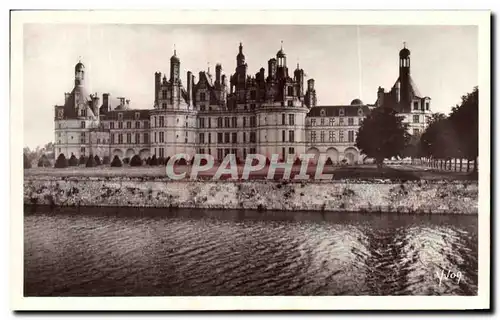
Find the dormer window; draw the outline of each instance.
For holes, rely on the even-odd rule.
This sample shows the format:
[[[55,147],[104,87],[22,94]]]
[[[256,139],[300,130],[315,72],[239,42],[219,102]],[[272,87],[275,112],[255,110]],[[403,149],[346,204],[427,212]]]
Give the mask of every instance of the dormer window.
[[[358,110],[358,116],[362,117],[363,115],[363,111],[360,107]]]
[[[137,121],[140,117],[140,114],[141,113],[137,112],[135,114],[135,118]]]
[[[341,116],[341,117],[345,115],[345,111],[344,108],[341,108],[339,111],[339,116]]]
[[[118,120],[122,120],[123,118],[123,114],[122,113],[118,113]]]
[[[321,117],[324,117],[326,114],[325,109],[321,109],[320,112]]]

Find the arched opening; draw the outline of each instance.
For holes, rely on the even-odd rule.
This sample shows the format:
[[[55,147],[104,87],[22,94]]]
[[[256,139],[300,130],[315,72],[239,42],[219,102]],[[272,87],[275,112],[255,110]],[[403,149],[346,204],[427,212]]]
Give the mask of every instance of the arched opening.
[[[121,159],[123,158],[123,154],[124,154],[122,150],[120,149],[114,149],[112,153],[113,157],[116,156],[117,156]]]
[[[125,154],[127,158],[132,158],[134,156],[135,152],[133,149],[129,148],[128,150],[127,148],[126,154]]]
[[[141,151],[140,149],[139,155],[141,158],[142,159],[147,159],[149,157],[151,153],[149,149],[142,149]]]
[[[309,148],[306,153],[308,154],[312,154],[314,156],[310,161],[314,163],[316,163],[317,162],[319,158],[320,152],[317,148],[313,147],[311,148]]]
[[[345,149],[344,154],[346,159],[350,165],[358,163],[359,158],[359,154],[358,150],[352,147],[350,147]]]
[[[339,153],[337,149],[332,147],[326,150],[327,157],[330,158],[333,164],[338,163],[339,159]]]

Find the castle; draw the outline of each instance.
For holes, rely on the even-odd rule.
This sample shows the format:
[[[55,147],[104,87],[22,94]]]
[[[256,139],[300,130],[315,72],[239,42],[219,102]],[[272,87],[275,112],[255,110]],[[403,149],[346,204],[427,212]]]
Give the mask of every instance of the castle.
[[[77,157],[88,155],[130,157],[137,154],[144,158],[153,156],[166,158],[181,152],[192,156],[197,153],[210,154],[219,162],[228,154],[235,154],[237,158],[244,159],[247,154],[258,153],[269,157],[273,154],[279,154],[281,158],[307,153],[316,155],[325,154],[335,163],[345,160],[350,163],[361,162],[365,156],[355,147],[356,136],[361,122],[374,107],[393,107],[409,124],[410,134],[419,135],[426,127],[426,115],[430,113],[430,98],[420,95],[410,75],[410,51],[405,47],[399,52],[399,77],[389,93],[379,86],[376,103],[369,105],[356,98],[348,105],[317,106],[314,78],[306,81],[304,71],[298,64],[293,73],[288,68],[286,55],[282,47],[268,62],[268,69],[261,68],[255,75],[249,75],[242,44],[239,44],[235,72],[227,79],[220,64],[216,64],[214,76],[208,71],[200,71],[197,80],[191,72],[187,72],[185,87],[180,76],[180,60],[175,50],[170,60],[170,75],[155,72],[153,109],[132,109],[129,100],[123,97],[118,98],[119,104],[113,107],[110,93],[102,94],[102,104],[97,94],[88,94],[85,87],[85,66],[80,61],[76,64],[74,72],[74,89],[69,93],[65,93],[65,103],[61,106],[55,106],[55,151],[57,155],[62,153],[68,158],[73,154]]]

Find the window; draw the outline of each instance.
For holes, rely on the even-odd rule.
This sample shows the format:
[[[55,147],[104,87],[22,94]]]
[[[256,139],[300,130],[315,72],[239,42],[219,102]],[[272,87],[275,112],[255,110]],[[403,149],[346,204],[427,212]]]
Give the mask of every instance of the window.
[[[81,121],[81,127],[83,130],[86,126],[85,121]]]
[[[344,135],[342,130],[340,130],[339,133],[339,142],[344,142]]]
[[[199,143],[205,143],[204,134],[205,133],[199,133]]]
[[[217,135],[218,139],[217,140],[218,143],[223,143],[223,134],[219,132]]]
[[[232,135],[232,143],[237,143],[237,132],[233,132]]]
[[[211,118],[209,118],[211,117],[207,118],[207,122],[208,128],[211,128]]]
[[[242,135],[242,140],[245,144],[246,142],[246,132],[243,132]]]
[[[289,142],[294,142],[294,132],[295,131],[291,130],[289,132]]]
[[[285,142],[286,141],[286,137],[285,139],[286,134],[285,130],[282,130],[282,141]]]
[[[320,112],[321,117],[324,117],[326,114],[325,109],[321,109]]]
[[[80,116],[85,117],[86,117],[86,109],[81,109]]]
[[[293,96],[293,88],[294,87],[290,86],[288,88],[288,96]]]
[[[329,142],[335,142],[335,132],[333,131],[329,131]]]
[[[224,149],[224,156],[226,156],[230,153],[230,149],[226,148],[228,149]]]
[[[122,113],[118,113],[118,119],[119,121],[123,120],[123,114]]]
[[[321,131],[320,136],[320,141],[323,142],[324,142],[325,138],[325,132],[323,131]]]
[[[167,90],[162,90],[162,99],[167,99]]]
[[[285,125],[286,124],[285,120],[286,118],[285,114],[282,114],[282,125]]]
[[[250,136],[249,139],[251,143],[255,143],[256,141],[256,133],[254,132],[250,132]]]
[[[243,158],[246,159],[247,153],[246,148],[243,148],[242,150]]]
[[[127,121],[127,129],[131,129],[132,127],[132,125],[130,121]]]
[[[420,131],[418,128],[414,128],[413,131],[413,135],[416,135],[414,136],[419,135]]]
[[[292,100],[288,100],[287,102],[287,106],[292,107],[293,107],[293,101]]]
[[[352,131],[348,131],[348,142],[354,142],[354,131],[350,130]]]
[[[211,134],[209,131],[208,136],[208,142],[210,145],[211,141]]]
[[[345,115],[345,111],[342,107],[339,111],[339,116],[344,116]]]
[[[140,127],[140,123],[141,122],[137,121],[135,123],[135,128],[139,129]]]
[[[293,147],[289,147],[289,154],[295,154],[294,148]]]
[[[418,110],[418,103],[416,100],[413,104],[413,110]]]
[[[118,137],[118,144],[123,144],[123,134],[119,134]]]
[[[329,120],[329,124],[330,126],[334,126],[335,122],[335,119],[334,118],[330,118]]]
[[[295,125],[295,116],[294,114],[290,114],[289,117],[289,125]]]
[[[118,127],[119,129],[123,129],[123,122],[119,121],[121,122],[118,122]]]
[[[142,141],[146,144],[150,143],[149,142],[149,135],[148,133],[144,133],[143,140],[145,141]]]
[[[419,115],[413,115],[413,123],[419,123]]]
[[[86,142],[86,137],[84,132],[82,132],[80,136],[80,142],[81,144],[85,144]]]
[[[165,125],[164,116],[160,116],[159,119],[159,125],[160,127],[164,127]]]
[[[359,108],[358,111],[358,116],[363,117],[363,112],[362,108]]]
[[[224,139],[225,143],[230,143],[230,134],[231,133],[227,132],[225,133],[224,134]]]
[[[312,126],[316,125],[316,119],[311,119],[311,124]]]
[[[135,143],[138,144],[140,143],[140,135],[141,134],[137,133],[135,135]]]
[[[429,110],[429,102],[425,102],[425,110]]]
[[[85,147],[81,147],[81,152],[84,153],[85,153]]]
[[[62,127],[62,126],[59,122],[58,126],[60,130]]]
[[[111,144],[114,144],[115,142],[115,135],[113,134],[111,134]]]
[[[162,106],[162,109],[167,109],[167,103],[163,102],[161,106]]]
[[[61,153],[61,148],[59,148],[59,153]]]
[[[205,101],[206,100],[206,96],[205,92],[201,92],[200,95],[200,101]]]
[[[348,118],[348,124],[349,126],[353,126],[354,124],[354,118]]]
[[[159,142],[162,143],[164,142],[164,132],[159,132]]]
[[[200,118],[198,119],[199,123],[199,128],[205,128],[205,120],[204,118]]]
[[[232,117],[232,127],[235,128],[237,127],[237,118],[236,117]]]
[[[157,132],[154,132],[154,143],[157,143]]]
[[[140,117],[140,114],[141,113],[137,112],[135,114],[135,118],[137,121]]]
[[[311,141],[314,142],[316,141],[316,133],[315,131],[311,131],[310,136],[311,134]]]
[[[206,109],[205,105],[200,105],[200,111],[205,111]]]
[[[256,116],[252,116],[251,118],[250,116],[250,125],[251,127],[255,127],[256,125]]]
[[[159,148],[159,157],[162,157],[163,159],[164,155],[164,148]]]
[[[230,126],[230,119],[227,117],[225,117],[224,120],[224,124],[226,128],[229,128]]]
[[[243,117],[243,127],[246,127],[246,117]]]
[[[325,124],[325,119],[323,118],[320,119],[321,125],[322,126],[326,125]]]
[[[342,126],[344,125],[344,118],[339,118],[339,125]]]
[[[129,133],[127,133],[127,143],[130,144],[131,144],[131,134]]]

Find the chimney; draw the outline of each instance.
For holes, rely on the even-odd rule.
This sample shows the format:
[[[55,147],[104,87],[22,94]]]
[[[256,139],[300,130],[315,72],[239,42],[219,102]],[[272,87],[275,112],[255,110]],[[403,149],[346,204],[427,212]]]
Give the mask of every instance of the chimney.
[[[66,92],[64,93],[65,97],[65,103],[66,103],[70,95],[70,93]]]
[[[384,90],[383,88],[379,86],[377,93],[377,107],[379,107],[383,105],[384,99]]]
[[[276,76],[276,60],[277,59],[273,58],[268,61],[268,76],[272,79],[274,79]]]
[[[154,100],[152,100],[156,103],[158,99],[159,95],[159,93],[161,82],[161,73],[159,72],[155,72],[155,85]]]
[[[215,83],[219,85],[220,85],[221,81],[221,72],[222,68],[220,63],[216,64],[216,79]]]
[[[111,110],[110,101],[110,94],[108,93],[104,93],[103,96],[103,101],[104,111],[107,112]]]
[[[192,80],[193,82],[193,76],[191,71],[188,71],[187,74],[187,102],[190,106],[192,103],[192,93],[193,85]]]

